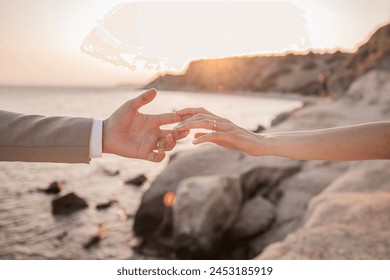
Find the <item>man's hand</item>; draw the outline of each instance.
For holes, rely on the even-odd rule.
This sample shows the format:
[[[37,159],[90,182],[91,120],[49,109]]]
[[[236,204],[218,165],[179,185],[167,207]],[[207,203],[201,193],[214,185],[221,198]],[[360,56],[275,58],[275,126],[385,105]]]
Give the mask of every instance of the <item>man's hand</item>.
[[[159,114],[157,115],[143,114],[138,111],[141,107],[149,103],[155,98],[157,93],[155,89],[150,89],[136,98],[129,101],[124,104],[119,108],[107,119],[103,123],[103,153],[110,153],[119,155],[125,157],[142,159],[155,162],[161,162],[165,157],[165,151],[169,151],[173,149],[176,144],[176,140],[181,139],[188,135],[189,131],[175,132],[171,130],[166,130],[160,129],[160,126],[179,122],[183,119],[174,113]]]

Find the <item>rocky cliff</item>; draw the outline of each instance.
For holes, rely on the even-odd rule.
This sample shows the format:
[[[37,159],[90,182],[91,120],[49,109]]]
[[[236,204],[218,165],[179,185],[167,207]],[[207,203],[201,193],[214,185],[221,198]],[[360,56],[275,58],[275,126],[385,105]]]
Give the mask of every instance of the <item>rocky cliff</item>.
[[[388,67],[388,60],[386,59],[390,53],[390,24],[378,29],[369,39],[366,43],[359,47],[356,53],[347,57],[333,72],[331,72],[327,80],[327,86],[332,94],[343,95],[353,81],[368,71],[377,67]]]
[[[144,238],[143,248],[163,248],[168,255],[178,258],[211,258],[308,259],[390,259],[390,171],[390,161],[340,162],[312,161],[307,162],[271,157],[255,158],[211,145],[203,145],[196,149],[180,153],[173,158],[165,170],[158,176],[144,196],[135,219],[134,228],[136,233]],[[291,114],[285,121],[267,130],[273,131],[307,130],[390,119],[390,55],[389,51],[390,25],[382,28],[352,56],[341,65],[337,73],[347,74],[348,78],[339,83],[337,88],[340,98],[333,101],[324,101],[304,108]],[[178,195],[173,209],[164,207],[162,199],[166,192],[174,192]]]
[[[184,74],[167,74],[160,77],[150,83],[145,87],[153,87],[163,90],[179,90],[194,91],[217,92],[289,92],[300,93],[306,95],[319,95],[325,79],[320,75],[327,75],[339,67],[350,55],[346,53],[338,52],[331,54],[317,54],[312,52],[304,55],[299,55],[291,54],[280,56],[267,56],[237,57],[206,60],[200,60],[191,62]]]
[[[237,57],[192,61],[183,74],[164,74],[150,83],[145,87],[153,87],[163,90],[176,90],[222,92],[278,92],[299,93],[305,95],[343,94],[352,82],[358,77],[379,63],[381,58],[390,53],[389,24],[382,27],[364,44],[354,54],[338,52],[321,54],[312,52],[303,55],[293,54],[270,56]]]

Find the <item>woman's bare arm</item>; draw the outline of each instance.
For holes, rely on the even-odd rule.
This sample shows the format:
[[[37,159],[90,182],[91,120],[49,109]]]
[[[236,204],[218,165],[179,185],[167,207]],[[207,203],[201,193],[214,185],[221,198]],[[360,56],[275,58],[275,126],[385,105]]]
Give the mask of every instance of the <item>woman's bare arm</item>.
[[[376,122],[370,123],[318,130],[295,132],[274,133],[259,135],[261,150],[270,155],[306,160],[358,160],[381,159],[390,159],[390,122]]]
[[[195,134],[194,144],[198,144],[206,142],[212,142],[229,149],[239,150],[253,156],[278,156],[296,159],[307,160],[359,160],[382,159],[390,159],[390,122],[385,121],[340,127],[308,131],[300,131],[256,134],[242,128],[228,120],[217,116],[202,108],[190,108],[176,112],[180,116],[187,116],[186,120],[180,123],[177,128],[180,131],[201,128],[213,131],[206,133],[199,133]]]

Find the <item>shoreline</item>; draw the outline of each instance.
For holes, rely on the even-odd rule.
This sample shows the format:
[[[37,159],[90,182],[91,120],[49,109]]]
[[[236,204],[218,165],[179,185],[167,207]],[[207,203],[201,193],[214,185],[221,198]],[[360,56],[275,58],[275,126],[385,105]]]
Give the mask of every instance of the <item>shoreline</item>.
[[[204,94],[208,95],[231,96],[253,97],[257,97],[271,99],[279,99],[299,101],[313,103],[317,103],[317,102],[325,99],[315,96],[306,96],[299,93],[265,92],[251,92],[247,91],[235,92],[221,92],[203,91],[181,90],[161,90],[157,89],[158,92],[179,92],[203,95]],[[68,91],[83,91],[90,92],[119,91],[127,90],[134,91],[140,91],[140,92],[148,90],[150,88],[139,87],[135,86],[133,87],[111,86],[104,87],[82,86],[43,86],[37,85],[39,86],[31,85],[33,86],[13,85],[0,85],[0,91],[5,90],[29,90],[34,91],[45,90],[54,90],[59,92]]]
[[[221,92],[201,91],[179,90],[161,90],[157,89],[158,92],[181,92],[195,94],[204,95],[202,94],[209,95],[218,95],[222,97],[225,96],[232,96],[253,97],[257,97],[271,99],[280,99],[306,102],[311,103],[316,103],[322,100],[329,100],[328,98],[324,98],[317,96],[306,96],[299,93],[295,93],[291,92],[292,93],[272,92],[250,92],[246,91],[238,92]],[[142,90],[147,90],[147,88],[143,88]]]

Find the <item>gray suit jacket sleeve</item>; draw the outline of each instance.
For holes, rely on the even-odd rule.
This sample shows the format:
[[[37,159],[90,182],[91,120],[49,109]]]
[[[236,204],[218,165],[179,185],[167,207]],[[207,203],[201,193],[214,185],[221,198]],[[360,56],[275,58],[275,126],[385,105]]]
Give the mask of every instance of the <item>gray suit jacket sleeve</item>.
[[[0,161],[17,161],[40,162],[84,163],[89,163],[89,143],[93,120],[86,118],[56,117],[47,117],[35,115],[24,115],[0,110]]]

